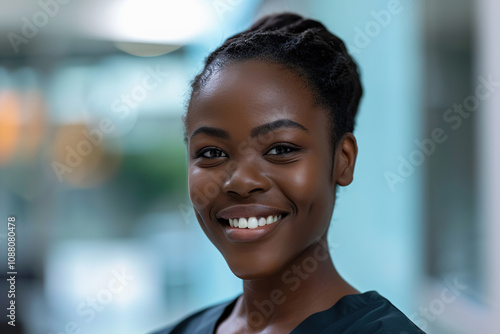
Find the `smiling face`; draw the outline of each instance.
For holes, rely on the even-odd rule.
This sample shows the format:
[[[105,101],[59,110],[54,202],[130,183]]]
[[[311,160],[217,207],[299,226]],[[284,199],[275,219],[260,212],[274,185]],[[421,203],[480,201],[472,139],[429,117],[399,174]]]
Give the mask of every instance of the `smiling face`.
[[[251,60],[246,62],[230,63],[214,72],[190,104],[186,124],[188,140],[189,168],[188,174],[189,192],[197,218],[206,235],[222,254],[235,275],[244,279],[263,278],[277,273],[327,233],[335,200],[335,183],[348,184],[342,164],[332,161],[331,135],[327,112],[324,108],[314,103],[314,96],[299,76],[279,65],[267,62]],[[341,148],[334,160],[343,160]]]

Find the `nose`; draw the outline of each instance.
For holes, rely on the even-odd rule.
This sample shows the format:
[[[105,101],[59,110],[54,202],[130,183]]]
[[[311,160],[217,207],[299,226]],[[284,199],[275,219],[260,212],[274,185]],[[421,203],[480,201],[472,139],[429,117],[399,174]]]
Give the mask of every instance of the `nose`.
[[[242,162],[234,163],[231,173],[224,183],[222,187],[223,192],[238,197],[248,197],[255,193],[267,191],[270,187],[271,183],[267,176],[263,172],[256,162],[251,160]]]

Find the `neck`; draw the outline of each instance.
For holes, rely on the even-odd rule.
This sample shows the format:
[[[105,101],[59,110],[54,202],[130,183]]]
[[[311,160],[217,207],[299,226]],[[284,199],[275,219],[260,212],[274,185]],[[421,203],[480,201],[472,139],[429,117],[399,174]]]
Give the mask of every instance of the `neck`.
[[[275,327],[278,323],[281,330],[290,331],[311,314],[330,308],[342,297],[348,294],[359,293],[342,279],[335,268],[331,259],[326,241],[322,239],[312,245],[298,256],[284,269],[272,276],[264,279],[244,280],[244,287],[243,296],[238,301],[235,310],[240,319],[245,319],[248,326],[246,332],[261,332],[265,329],[274,332],[279,332]],[[306,304],[308,307],[299,307]]]

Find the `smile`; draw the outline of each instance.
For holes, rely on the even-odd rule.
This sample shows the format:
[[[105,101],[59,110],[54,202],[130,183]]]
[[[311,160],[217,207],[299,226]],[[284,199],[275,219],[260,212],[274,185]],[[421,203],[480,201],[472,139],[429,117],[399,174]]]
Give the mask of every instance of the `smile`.
[[[256,217],[240,218],[228,219],[230,227],[244,228],[253,229],[258,227],[272,224],[281,219],[282,215],[270,215],[266,217]]]
[[[279,208],[256,204],[251,205],[237,205],[228,207],[218,212],[215,217],[223,227],[223,231],[228,239],[235,242],[251,242],[259,240],[271,234],[281,223],[288,216],[290,212]]]

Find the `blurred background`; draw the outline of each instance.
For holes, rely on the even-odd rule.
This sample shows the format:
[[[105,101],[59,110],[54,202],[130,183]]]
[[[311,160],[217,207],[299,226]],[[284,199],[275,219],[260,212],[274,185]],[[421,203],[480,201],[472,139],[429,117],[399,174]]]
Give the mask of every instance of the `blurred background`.
[[[194,0],[172,1],[132,0],[36,0],[0,1],[0,285],[1,333],[145,333],[172,322],[200,308],[241,294],[241,282],[232,275],[219,253],[204,236],[195,219],[187,193],[186,158],[181,119],[189,91],[189,81],[201,70],[204,57],[231,35],[249,26],[256,18],[272,12],[291,11],[322,21],[330,30],[341,37],[360,66],[365,91],[355,132],[360,150],[353,184],[340,190],[329,236],[331,254],[342,275],[361,291],[378,290],[428,333],[496,333],[500,332],[500,131],[500,39],[500,2],[493,0],[358,0],[354,1],[242,0]],[[7,217],[16,217],[16,327],[7,325],[8,232]]]

